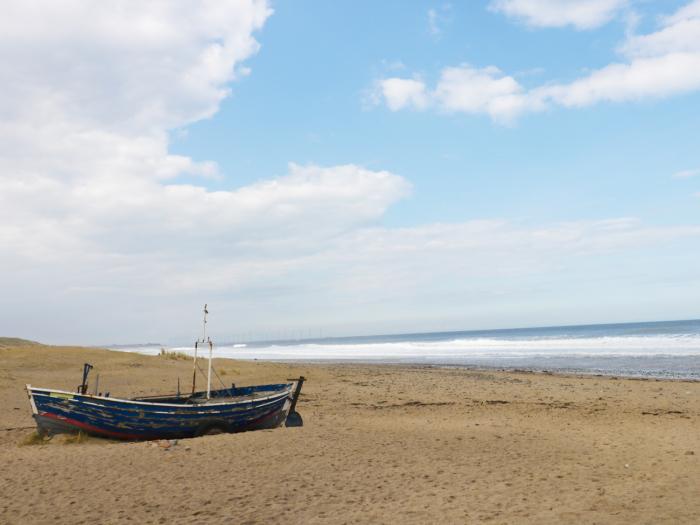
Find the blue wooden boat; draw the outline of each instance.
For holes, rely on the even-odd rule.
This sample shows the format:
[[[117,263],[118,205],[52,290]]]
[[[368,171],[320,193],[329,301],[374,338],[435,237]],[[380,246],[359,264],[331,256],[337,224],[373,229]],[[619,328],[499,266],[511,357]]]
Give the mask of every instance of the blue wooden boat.
[[[40,434],[73,433],[80,432],[103,437],[131,440],[165,439],[186,438],[215,433],[243,431],[277,427],[284,423],[295,405],[304,379],[300,378],[295,382],[224,389],[211,391],[208,399],[204,391],[186,396],[157,396],[146,398],[124,399],[27,386],[34,418]]]
[[[286,383],[227,388],[211,390],[212,356],[213,342],[206,336],[207,308],[205,304],[204,311],[203,337],[195,343],[193,372],[191,393],[183,396],[179,392],[179,379],[177,394],[121,399],[98,393],[96,384],[94,394],[88,394],[87,378],[92,366],[86,362],[83,369],[82,382],[74,392],[26,386],[39,434],[74,433],[81,432],[98,436],[129,440],[169,439],[186,438],[222,432],[237,432],[277,427],[284,423],[288,426],[303,426],[303,421],[295,409],[305,378],[301,377]],[[209,368],[206,391],[196,392],[197,371],[201,371],[197,363],[197,349],[201,342],[209,345]]]

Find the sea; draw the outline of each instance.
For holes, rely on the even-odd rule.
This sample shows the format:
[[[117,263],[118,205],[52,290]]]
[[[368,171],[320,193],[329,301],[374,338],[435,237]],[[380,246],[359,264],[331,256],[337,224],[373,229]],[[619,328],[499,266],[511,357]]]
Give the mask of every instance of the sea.
[[[214,356],[250,360],[405,364],[430,366],[511,369],[637,377],[700,380],[700,320],[566,326],[470,331],[458,331],[252,342],[246,343],[218,343],[214,348]],[[193,354],[192,346],[166,346],[151,343],[147,344],[109,346],[115,350],[157,355],[162,349]]]

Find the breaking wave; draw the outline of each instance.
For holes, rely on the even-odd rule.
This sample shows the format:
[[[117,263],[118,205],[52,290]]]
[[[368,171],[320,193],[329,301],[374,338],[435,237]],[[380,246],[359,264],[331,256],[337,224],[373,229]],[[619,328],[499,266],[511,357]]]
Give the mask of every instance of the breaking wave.
[[[700,335],[681,335],[584,337],[514,338],[503,339],[495,338],[466,338],[438,341],[411,341],[389,342],[336,343],[309,342],[259,345],[234,344],[215,347],[215,357],[246,359],[292,360],[347,360],[360,361],[391,360],[427,362],[440,362],[456,360],[540,357],[607,357],[623,356],[627,357],[662,356],[700,356]],[[159,352],[160,347],[134,347],[119,349],[154,355]],[[192,354],[193,349],[185,347],[175,347],[170,350]]]

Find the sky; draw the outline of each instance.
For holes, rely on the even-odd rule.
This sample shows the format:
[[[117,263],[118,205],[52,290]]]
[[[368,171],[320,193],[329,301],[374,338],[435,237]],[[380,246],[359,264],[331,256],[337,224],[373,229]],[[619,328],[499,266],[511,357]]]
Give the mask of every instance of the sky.
[[[0,29],[0,334],[59,344],[180,343],[197,337],[203,303],[209,303],[211,334],[220,341],[700,318],[700,0],[489,0],[468,2],[392,1],[295,1],[91,2],[66,0],[5,3]]]

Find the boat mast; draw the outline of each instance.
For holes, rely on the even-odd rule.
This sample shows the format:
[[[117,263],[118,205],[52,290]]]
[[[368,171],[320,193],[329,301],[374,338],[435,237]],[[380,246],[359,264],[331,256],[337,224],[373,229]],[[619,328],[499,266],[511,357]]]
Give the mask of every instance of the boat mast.
[[[203,333],[202,337],[201,342],[206,342],[206,328],[208,311],[207,308],[207,304],[205,304],[203,310],[204,314],[203,321]]]
[[[193,370],[192,391],[192,395],[194,395],[196,388],[197,357],[198,348],[198,344],[206,342],[206,332],[207,316],[208,312],[207,308],[207,304],[205,304],[204,307],[203,330],[202,335],[202,339],[195,342],[194,356],[193,361]],[[210,371],[209,376],[211,372],[211,341],[210,344],[209,369]],[[208,385],[207,398],[209,398],[209,394],[210,390]],[[208,380],[209,385],[211,380]]]
[[[212,359],[213,344],[210,338],[206,338],[206,328],[208,311],[207,308],[207,304],[205,304],[204,309],[203,328],[202,343],[207,342],[209,346],[208,366],[207,383],[207,399],[210,399],[211,385]]]
[[[196,382],[197,360],[197,356],[198,342],[200,341],[196,341],[195,344],[194,354],[193,365],[192,391],[192,395],[194,395],[196,388]]]
[[[202,337],[200,341],[199,338],[195,343],[193,366],[192,395],[194,395],[196,390],[197,355],[199,343],[208,343],[209,347],[208,365],[207,384],[207,399],[210,399],[211,389],[212,358],[213,348],[213,343],[210,338],[206,336],[207,317],[208,313],[207,304],[205,304],[203,310],[204,314],[203,319]]]
[[[209,338],[208,342],[209,346],[209,360],[208,364],[207,387],[207,399],[210,399],[211,385],[212,360],[213,343]]]

